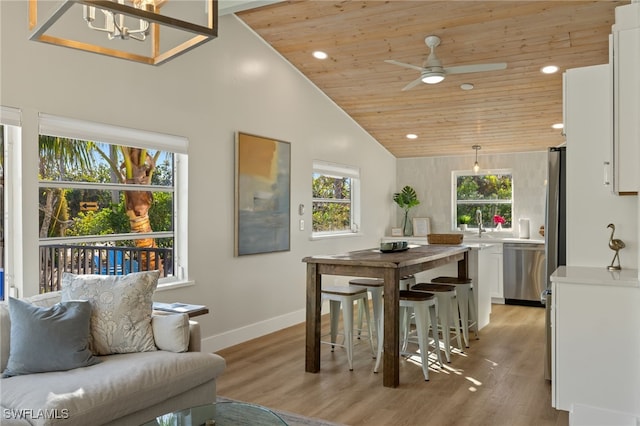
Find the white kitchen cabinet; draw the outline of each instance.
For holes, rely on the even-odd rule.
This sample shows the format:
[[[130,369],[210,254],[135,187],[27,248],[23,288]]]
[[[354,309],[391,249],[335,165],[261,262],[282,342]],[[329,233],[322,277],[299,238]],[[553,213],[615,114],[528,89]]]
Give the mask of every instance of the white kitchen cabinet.
[[[572,411],[577,407],[596,409],[601,412],[626,413],[640,418],[640,308],[640,284],[638,280],[638,271],[630,269],[612,273],[603,267],[562,267],[552,273],[552,310],[551,314],[552,340],[552,406],[558,409]]]
[[[479,272],[480,276],[480,282],[487,283],[490,287],[490,294],[492,303],[504,303],[503,280],[503,252],[501,243],[496,243],[482,252],[481,267]]]
[[[610,47],[613,84],[613,122],[612,165],[612,187],[614,192],[621,195],[637,194],[640,184],[640,173],[637,166],[640,158],[640,9],[640,3],[635,3],[615,8],[616,22],[612,29],[612,42]]]
[[[604,64],[567,70],[564,75],[565,93],[565,123],[567,154],[566,175],[566,213],[568,218],[566,231],[567,251],[567,266],[608,266],[614,254],[608,245],[610,230],[606,226],[613,222],[616,226],[616,238],[623,240],[628,246],[619,252],[623,268],[638,268],[638,197],[617,197],[608,186],[604,185],[602,169],[604,161],[610,161],[612,137],[612,117],[609,99],[611,99],[610,68],[608,64]]]

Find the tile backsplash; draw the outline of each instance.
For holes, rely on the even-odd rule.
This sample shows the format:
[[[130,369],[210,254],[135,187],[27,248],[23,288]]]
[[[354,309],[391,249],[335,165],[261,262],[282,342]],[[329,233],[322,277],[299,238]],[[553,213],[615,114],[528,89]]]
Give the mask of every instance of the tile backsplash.
[[[416,190],[421,204],[410,210],[410,217],[430,217],[432,233],[445,233],[453,231],[456,227],[452,222],[451,210],[453,201],[452,188],[452,172],[470,170],[475,160],[475,155],[467,156],[415,158],[397,159],[397,180],[398,190],[408,184]],[[518,218],[529,218],[531,238],[539,238],[538,229],[544,224],[547,170],[547,152],[492,155],[478,155],[478,161],[482,170],[511,169],[513,177],[513,199],[514,236],[518,236]],[[395,219],[388,227],[401,226],[402,212],[398,207]]]

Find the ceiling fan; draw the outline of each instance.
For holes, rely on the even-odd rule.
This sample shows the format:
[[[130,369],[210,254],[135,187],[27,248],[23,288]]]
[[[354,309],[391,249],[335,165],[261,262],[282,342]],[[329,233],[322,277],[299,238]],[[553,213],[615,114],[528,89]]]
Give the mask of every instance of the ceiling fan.
[[[428,56],[421,67],[393,60],[385,60],[386,63],[397,65],[415,70],[420,71],[420,77],[407,85],[402,90],[408,90],[416,86],[422,82],[429,84],[436,84],[444,80],[446,75],[492,71],[506,69],[507,63],[499,63],[477,64],[448,67],[443,67],[441,62],[435,54],[435,48],[439,45],[441,40],[438,36],[430,35],[425,38],[425,44],[430,48],[430,52]]]

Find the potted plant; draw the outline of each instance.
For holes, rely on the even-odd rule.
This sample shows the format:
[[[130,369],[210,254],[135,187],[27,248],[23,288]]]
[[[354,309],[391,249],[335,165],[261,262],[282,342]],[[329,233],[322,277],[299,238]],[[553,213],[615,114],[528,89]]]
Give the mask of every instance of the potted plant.
[[[405,186],[400,193],[394,193],[393,198],[394,202],[401,208],[404,210],[403,234],[406,236],[410,235],[408,216],[409,210],[414,207],[420,204],[420,202],[417,197],[415,190],[409,186]]]
[[[458,221],[459,225],[461,231],[466,231],[467,229],[468,224],[472,223],[471,222],[471,216],[467,215],[461,215],[458,217]]]

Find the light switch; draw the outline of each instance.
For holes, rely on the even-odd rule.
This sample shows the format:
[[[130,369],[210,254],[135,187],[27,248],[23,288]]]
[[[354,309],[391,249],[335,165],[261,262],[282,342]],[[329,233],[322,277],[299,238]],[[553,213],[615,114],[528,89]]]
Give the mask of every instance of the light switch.
[[[305,220],[301,219],[299,221],[299,227],[300,231],[304,231],[304,221]]]

